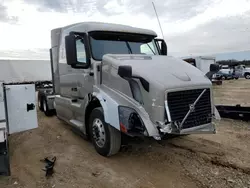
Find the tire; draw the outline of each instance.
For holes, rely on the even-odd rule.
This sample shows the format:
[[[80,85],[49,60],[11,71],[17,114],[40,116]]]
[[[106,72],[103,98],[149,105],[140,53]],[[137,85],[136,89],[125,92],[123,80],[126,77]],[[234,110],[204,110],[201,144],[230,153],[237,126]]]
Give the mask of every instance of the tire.
[[[222,76],[222,80],[226,80],[226,77],[224,76]]]
[[[53,110],[49,110],[48,107],[47,101],[45,96],[44,98],[43,96],[42,101],[43,107],[43,111],[46,116],[53,116],[54,115],[54,111]]]
[[[38,94],[38,106],[39,110],[43,112],[44,111],[43,108],[43,95],[42,94]]]
[[[99,107],[92,110],[90,117],[89,126],[89,130],[92,142],[94,146],[96,151],[101,155],[106,157],[117,154],[118,153],[121,147],[121,135],[120,131],[109,125],[104,121],[103,108]]]
[[[250,79],[250,73],[247,73],[244,75],[246,79]]]

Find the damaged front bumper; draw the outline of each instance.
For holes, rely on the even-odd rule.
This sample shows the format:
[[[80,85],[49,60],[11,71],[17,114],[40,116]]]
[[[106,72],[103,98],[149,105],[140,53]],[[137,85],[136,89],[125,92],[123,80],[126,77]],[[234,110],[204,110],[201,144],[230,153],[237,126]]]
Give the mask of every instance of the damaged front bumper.
[[[214,115],[213,115],[211,123],[206,124],[198,126],[182,129],[182,128],[179,123],[178,125],[176,122],[168,122],[170,123],[162,122],[157,122],[157,126],[159,131],[160,136],[153,137],[157,140],[161,140],[161,138],[165,136],[170,134],[174,135],[178,135],[195,134],[215,134],[216,132],[216,121],[220,121],[221,119],[220,115],[218,111],[214,105]]]

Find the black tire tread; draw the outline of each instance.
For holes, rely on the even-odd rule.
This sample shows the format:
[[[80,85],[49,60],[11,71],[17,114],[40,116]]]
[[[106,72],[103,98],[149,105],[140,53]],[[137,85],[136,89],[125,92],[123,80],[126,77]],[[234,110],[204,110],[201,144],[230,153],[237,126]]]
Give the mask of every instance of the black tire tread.
[[[49,117],[54,115],[54,111],[52,110],[48,110],[48,106],[47,101],[45,96],[41,99],[43,99],[43,104],[45,102],[47,107],[47,111],[44,111],[44,114]]]
[[[244,77],[247,79],[248,79],[247,76],[250,75],[250,73],[245,73]]]
[[[111,143],[110,150],[108,156],[111,156],[119,152],[121,145],[121,134],[118,130],[113,127],[114,126],[109,125],[108,127],[110,132],[110,145]]]
[[[44,92],[43,94],[40,90],[38,93],[38,103],[41,103],[40,104],[40,105],[39,109],[42,113],[44,111],[43,108],[43,102]],[[38,105],[39,105],[39,104],[38,104]]]

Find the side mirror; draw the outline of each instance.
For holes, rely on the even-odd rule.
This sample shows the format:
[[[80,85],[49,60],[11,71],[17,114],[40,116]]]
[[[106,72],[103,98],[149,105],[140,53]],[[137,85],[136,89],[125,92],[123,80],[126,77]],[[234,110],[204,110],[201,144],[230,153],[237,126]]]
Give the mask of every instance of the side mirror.
[[[83,43],[88,44],[86,34],[84,33],[76,34],[72,32],[67,36],[65,38],[65,47],[67,64],[70,65],[71,65],[72,68],[88,68],[90,64],[89,51],[87,45],[83,45],[85,44]],[[79,56],[82,56],[82,54],[85,54],[85,61],[83,62],[79,62],[78,60]],[[82,42],[80,47],[79,44],[77,49],[77,45],[76,40],[81,40]]]
[[[164,40],[161,44],[161,54],[163,55],[167,55],[167,45]]]
[[[121,65],[123,66],[119,66],[118,69],[118,75],[123,78],[132,78],[132,67],[131,66]]]
[[[160,51],[160,54],[163,55],[167,55],[167,46],[166,42],[162,39],[155,39],[157,45]]]
[[[217,64],[210,64],[210,72],[218,72],[220,70],[220,66]]]
[[[65,44],[66,56],[67,64],[70,65],[76,65],[77,63],[77,59],[76,44],[75,35],[73,34],[71,34],[65,37]]]

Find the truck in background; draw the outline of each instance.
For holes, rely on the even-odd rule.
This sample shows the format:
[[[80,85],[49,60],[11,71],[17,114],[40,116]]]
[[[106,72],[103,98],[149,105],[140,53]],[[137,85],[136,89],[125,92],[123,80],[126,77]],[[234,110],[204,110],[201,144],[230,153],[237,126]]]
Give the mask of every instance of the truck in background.
[[[249,68],[244,65],[238,65],[234,67],[235,71],[235,74],[240,77],[245,77],[246,79],[250,79],[250,68]]]
[[[187,57],[181,57],[181,59],[185,61],[202,71],[205,75],[209,77],[210,81],[211,79],[212,83],[214,83],[218,85],[222,84],[222,82],[220,78],[219,80],[217,76],[216,78],[216,72],[214,72],[208,76],[207,73],[209,72],[210,67],[212,64],[216,64],[216,57],[212,56],[189,56]]]
[[[210,71],[210,65],[212,64],[216,64],[216,58],[213,56],[189,56],[187,57],[181,57],[181,59],[187,62],[196,67],[200,70],[205,74]]]
[[[214,105],[211,81],[198,69],[178,58],[167,56],[167,46],[164,40],[157,38],[157,34],[151,30],[137,28],[123,25],[94,22],[83,22],[51,30],[51,47],[50,52],[52,71],[53,88],[38,92],[38,103],[40,110],[44,111],[46,115],[56,114],[58,118],[66,122],[75,128],[92,141],[97,152],[104,156],[110,156],[115,154],[120,150],[123,134],[133,137],[152,137],[158,141],[170,134],[180,135],[191,134],[214,134],[216,130],[214,120],[218,114]],[[202,71],[217,72],[219,67],[212,62],[203,66]]]

